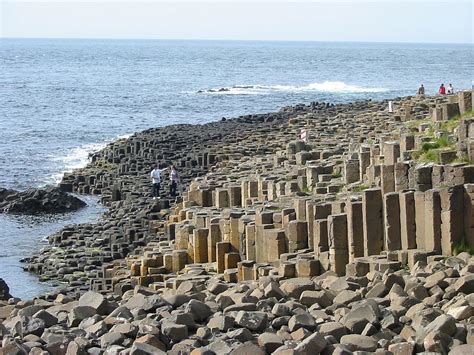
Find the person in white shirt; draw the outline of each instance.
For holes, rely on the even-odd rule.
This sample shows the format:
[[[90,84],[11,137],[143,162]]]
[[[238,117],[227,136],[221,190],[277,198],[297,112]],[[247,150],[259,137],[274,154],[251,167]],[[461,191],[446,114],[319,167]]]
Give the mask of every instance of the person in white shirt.
[[[447,90],[447,94],[454,94],[454,89],[452,85],[453,84],[449,84]]]
[[[177,196],[176,195],[177,186],[180,180],[178,172],[175,166],[173,165],[171,165],[170,170],[170,195],[173,197]]]
[[[160,190],[161,176],[161,172],[166,169],[159,169],[159,165],[155,165],[154,169],[151,172],[150,176],[152,180],[152,191],[153,199],[159,198]]]

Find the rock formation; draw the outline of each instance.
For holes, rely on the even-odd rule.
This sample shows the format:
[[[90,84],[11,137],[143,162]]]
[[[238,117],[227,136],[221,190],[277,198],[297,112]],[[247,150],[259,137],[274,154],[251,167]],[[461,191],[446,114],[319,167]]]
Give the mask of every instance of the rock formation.
[[[0,191],[0,211],[7,213],[30,214],[38,214],[45,213],[49,214],[54,213],[62,213],[75,211],[87,205],[86,203],[80,199],[63,191],[58,188],[36,189],[32,188],[21,192],[2,188]]]
[[[444,97],[411,97],[394,99],[395,112],[388,112],[388,102],[365,101],[342,105],[315,103],[284,108],[276,113],[246,116],[198,126],[180,125],[145,131],[113,143],[93,156],[92,164],[65,176],[59,187],[64,191],[97,194],[110,209],[98,223],[69,226],[49,237],[51,245],[29,258],[26,268],[43,278],[66,282],[68,286],[34,301],[16,301],[0,306],[0,335],[7,353],[130,354],[349,354],[353,353],[402,354],[428,353],[457,354],[473,352],[474,259],[468,252],[474,248],[474,166],[469,163],[474,157],[474,123],[471,91]],[[164,166],[173,163],[179,168],[185,189],[176,201],[167,197],[167,174],[163,175],[162,199],[152,201],[149,173],[155,161]]]
[[[7,284],[4,280],[0,278],[0,300],[7,300],[12,297],[9,292],[9,288]]]

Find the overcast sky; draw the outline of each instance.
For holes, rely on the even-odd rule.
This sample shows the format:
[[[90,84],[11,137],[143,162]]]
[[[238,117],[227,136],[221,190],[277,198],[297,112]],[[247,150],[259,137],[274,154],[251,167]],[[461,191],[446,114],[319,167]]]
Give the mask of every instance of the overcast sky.
[[[44,1],[0,0],[0,33],[2,37],[106,38],[201,39],[347,41],[408,42],[473,43],[473,1],[448,0],[442,1],[399,1],[388,0],[368,1],[285,1],[229,1],[225,0],[204,2],[200,1],[114,1],[110,0],[94,1]]]

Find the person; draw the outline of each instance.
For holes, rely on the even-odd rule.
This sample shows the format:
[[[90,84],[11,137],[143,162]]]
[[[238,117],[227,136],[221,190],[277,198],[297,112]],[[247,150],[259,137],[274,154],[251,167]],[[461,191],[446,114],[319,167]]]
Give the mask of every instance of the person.
[[[454,94],[454,89],[451,83],[448,85],[447,94]]]
[[[425,89],[423,85],[422,83],[418,90],[418,95],[424,95],[425,93]]]
[[[444,84],[441,84],[440,88],[439,89],[439,94],[441,95],[445,95],[446,93],[445,87]]]
[[[173,197],[177,196],[176,195],[177,186],[180,180],[178,172],[175,166],[171,164],[170,169],[170,195]]]
[[[161,173],[163,170],[159,168],[158,164],[156,164],[151,172],[150,176],[152,180],[152,195],[154,200],[159,197],[160,189],[161,177]]]

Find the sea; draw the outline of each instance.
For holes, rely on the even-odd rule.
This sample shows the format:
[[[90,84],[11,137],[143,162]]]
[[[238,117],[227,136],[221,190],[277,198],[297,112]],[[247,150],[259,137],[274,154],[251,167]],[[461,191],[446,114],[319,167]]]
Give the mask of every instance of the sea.
[[[474,65],[472,44],[422,44],[241,41],[23,39],[0,39],[0,186],[19,190],[59,183],[63,173],[86,165],[90,154],[116,139],[147,128],[179,123],[200,124],[246,114],[275,111],[284,106],[313,101],[339,103],[368,99],[377,100],[415,94],[420,84],[424,84],[427,94],[435,94],[440,84],[452,83],[455,89],[472,88]],[[104,210],[95,198],[83,196],[89,206],[78,212],[55,216],[13,216],[0,214],[0,277],[6,280],[13,296],[28,299],[51,290],[54,285],[39,282],[36,276],[23,271],[20,260],[43,246],[46,237],[66,224],[92,222],[99,219]]]

